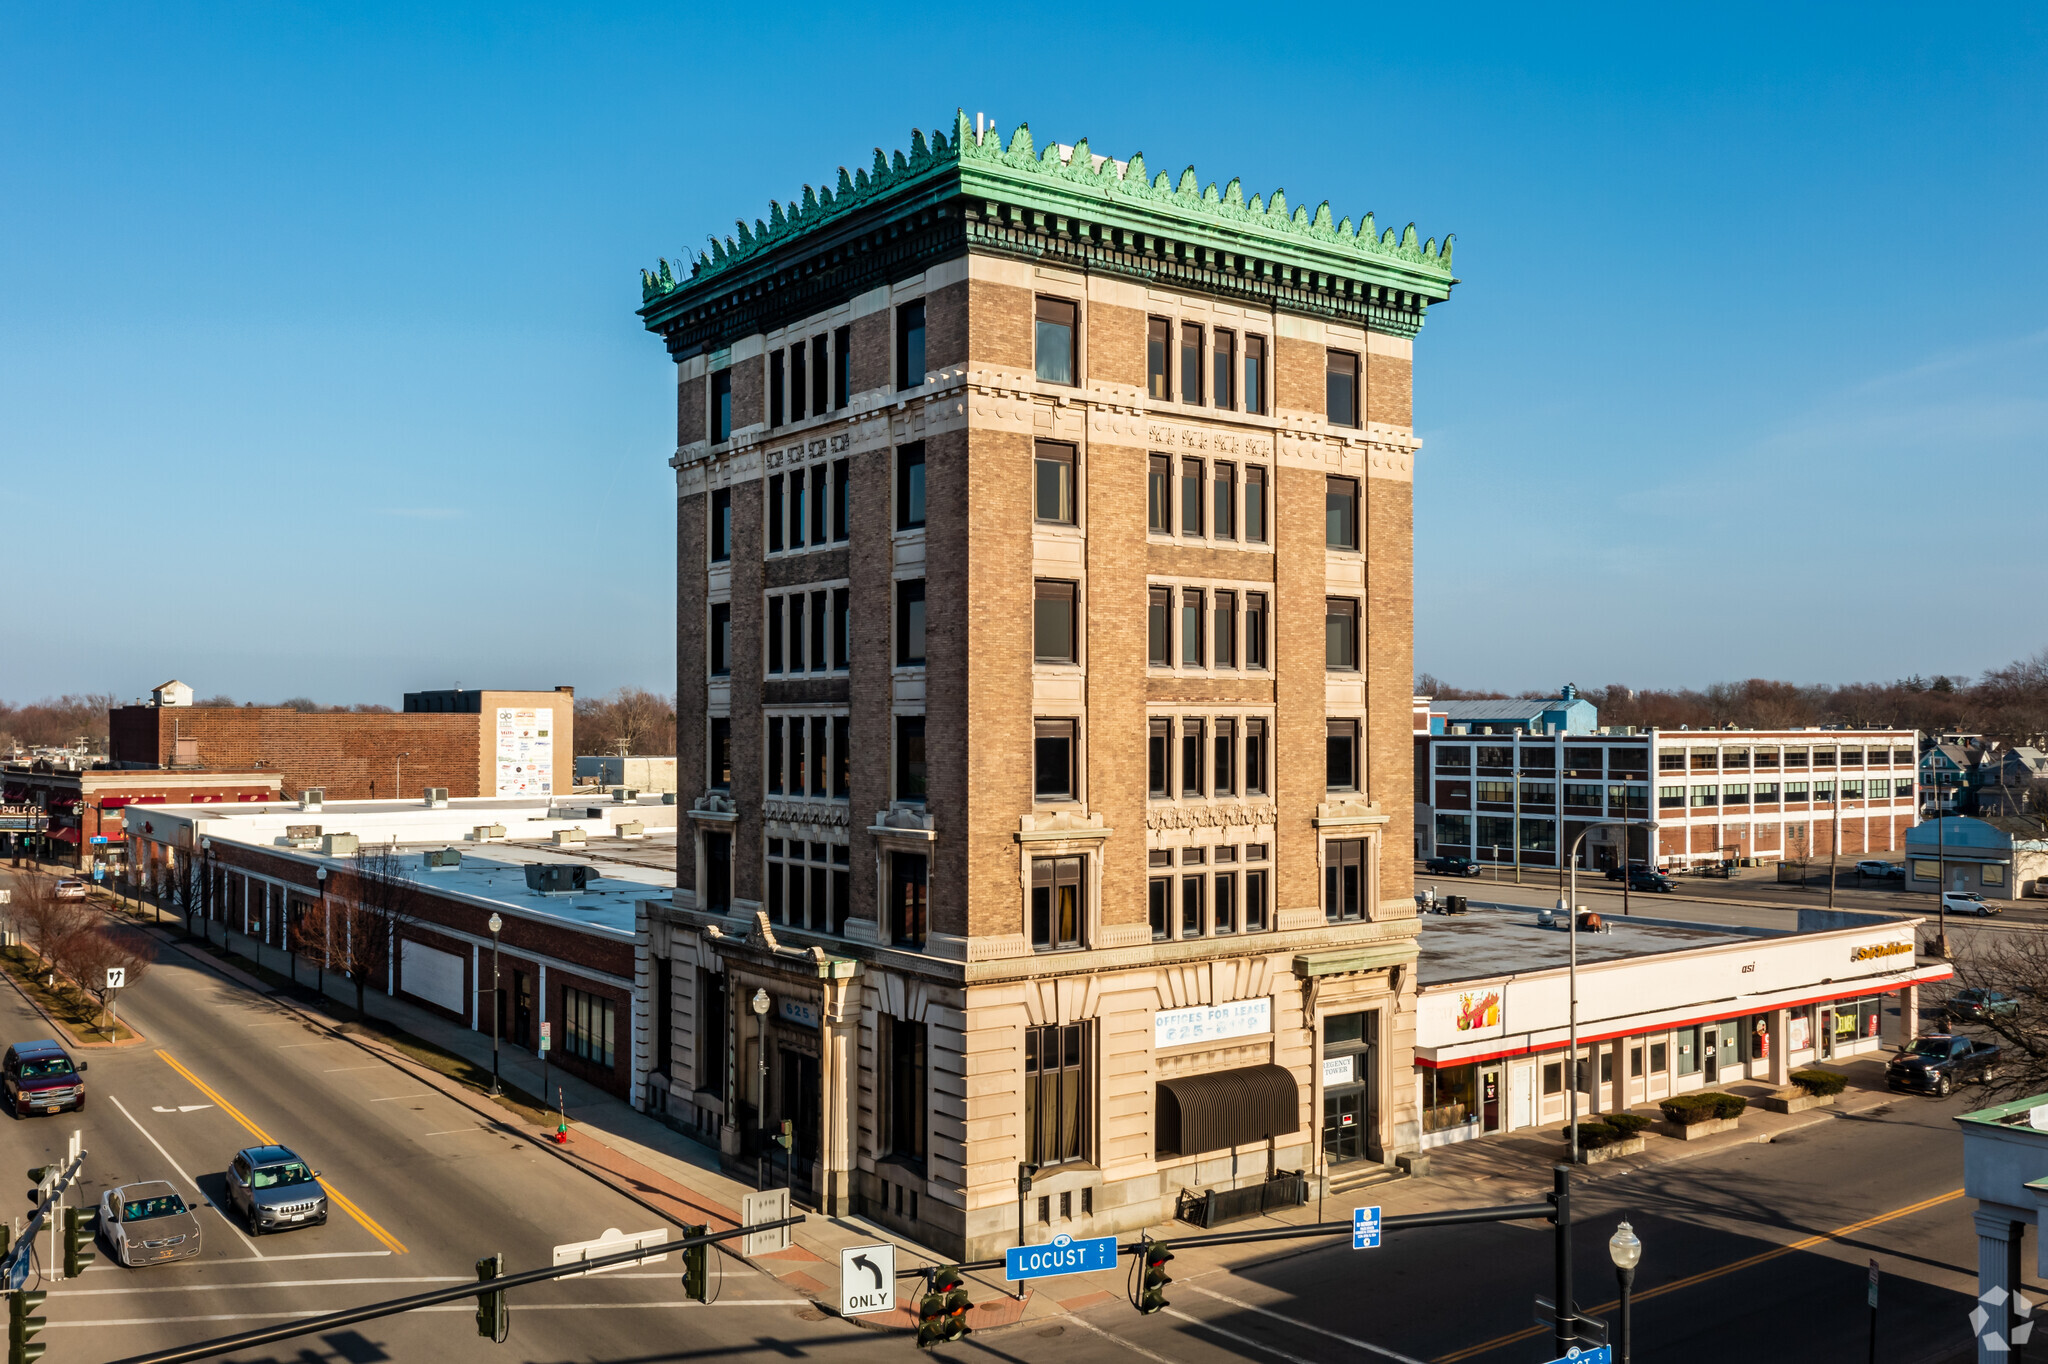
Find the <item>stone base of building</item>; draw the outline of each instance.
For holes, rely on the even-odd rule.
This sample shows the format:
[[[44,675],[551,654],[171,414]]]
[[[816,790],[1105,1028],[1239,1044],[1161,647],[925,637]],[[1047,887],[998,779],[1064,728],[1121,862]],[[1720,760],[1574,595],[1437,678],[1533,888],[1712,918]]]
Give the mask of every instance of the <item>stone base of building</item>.
[[[1660,1124],[1660,1130],[1665,1136],[1682,1141],[1695,1141],[1737,1129],[1741,1123],[1739,1118],[1711,1119],[1689,1124],[1666,1122]]]

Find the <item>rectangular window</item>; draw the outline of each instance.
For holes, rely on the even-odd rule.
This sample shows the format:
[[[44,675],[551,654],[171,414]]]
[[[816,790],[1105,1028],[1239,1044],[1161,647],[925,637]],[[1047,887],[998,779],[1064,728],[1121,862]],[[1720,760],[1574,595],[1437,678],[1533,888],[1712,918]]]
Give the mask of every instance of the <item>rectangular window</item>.
[[[832,723],[832,739],[834,756],[832,790],[832,795],[839,798],[850,797],[850,723],[849,716],[834,716]]]
[[[1218,796],[1234,795],[1236,791],[1235,780],[1236,725],[1234,720],[1220,719],[1215,722],[1212,750],[1211,785],[1213,793]]]
[[[926,796],[925,717],[921,715],[896,716],[896,799],[908,802],[923,802]]]
[[[924,579],[908,579],[897,582],[897,666],[923,666],[926,660],[926,611]]]
[[[711,604],[710,611],[709,640],[710,673],[715,676],[725,676],[730,674],[731,612],[730,604],[725,602]]]
[[[785,548],[784,475],[777,474],[769,478],[765,517],[767,533],[767,547],[769,552],[779,552]]]
[[[897,311],[896,352],[897,390],[906,390],[924,384],[926,369],[925,344],[926,311],[924,300],[917,300],[900,306]]]
[[[1196,323],[1182,323],[1180,329],[1180,401],[1197,405],[1202,402],[1203,382],[1202,349],[1203,327]]]
[[[887,1104],[884,1140],[889,1154],[922,1170],[927,1150],[927,1110],[928,1088],[926,1024],[890,1016],[887,1021]]]
[[[768,423],[771,428],[783,425],[785,406],[785,355],[780,349],[769,355]]]
[[[1153,798],[1162,799],[1171,798],[1171,720],[1155,719],[1148,723],[1148,794]]]
[[[1668,1067],[1668,1043],[1661,1041],[1651,1043],[1649,1050],[1650,1056],[1649,1065],[1651,1074],[1664,1074]]]
[[[1357,643],[1357,622],[1358,604],[1356,599],[1330,598],[1326,600],[1326,667],[1331,670],[1357,671],[1359,665]]]
[[[712,443],[726,442],[731,439],[732,425],[731,373],[729,368],[712,373],[709,387],[710,409],[709,429]]]
[[[1170,400],[1172,396],[1169,366],[1172,335],[1171,322],[1157,317],[1148,319],[1147,348],[1148,396],[1155,400]]]
[[[798,469],[788,475],[789,521],[789,543],[792,548],[801,548],[806,544],[809,503],[805,471]]]
[[[1078,309],[1075,303],[1068,300],[1040,297],[1036,301],[1035,354],[1037,378],[1045,382],[1069,385],[1078,383],[1075,368]]]
[[[810,519],[811,523],[810,542],[814,545],[826,544],[828,523],[829,503],[827,484],[828,478],[828,467],[821,463],[811,467]]]
[[[1172,591],[1167,588],[1151,588],[1148,593],[1148,661],[1151,666],[1171,667],[1171,640]]]
[[[1237,664],[1237,597],[1235,591],[1219,590],[1213,594],[1212,617],[1212,630],[1214,666],[1220,668],[1234,668]]]
[[[1327,353],[1327,415],[1331,425],[1346,427],[1359,427],[1359,356],[1334,350]]]
[[[892,852],[888,855],[889,869],[888,927],[891,942],[896,946],[923,949],[927,934],[927,857],[923,854]]]
[[[1075,797],[1075,748],[1076,722],[1071,719],[1040,719],[1035,722],[1035,766],[1034,795],[1041,799],[1070,799]]]
[[[1683,808],[1685,801],[1685,788],[1678,786],[1659,786],[1659,809]]]
[[[814,415],[822,415],[827,409],[830,376],[828,356],[828,337],[822,334],[813,338],[811,342],[811,410]]]
[[[833,589],[832,621],[833,625],[833,669],[843,671],[850,668],[850,588]]]
[[[1189,537],[1200,537],[1203,532],[1204,519],[1203,496],[1204,470],[1200,459],[1182,459],[1181,464],[1181,493],[1179,510],[1181,535]]]
[[[1089,1158],[1088,1130],[1091,1117],[1086,1063],[1087,1024],[1026,1028],[1025,1032],[1025,1124],[1027,1132],[1027,1161],[1041,1167]]]
[[[1350,791],[1358,788],[1358,721],[1349,719],[1331,719],[1327,723],[1326,758],[1326,787],[1334,791]]]
[[[709,770],[707,783],[715,789],[729,790],[731,786],[731,723],[728,716],[710,717],[707,753]]]
[[[1244,539],[1250,543],[1264,543],[1267,538],[1267,470],[1260,466],[1247,466],[1245,473],[1244,514]]]
[[[1034,621],[1035,661],[1043,663],[1073,663],[1077,661],[1078,583],[1038,579],[1035,583]]]
[[[767,752],[766,771],[767,789],[772,794],[782,794],[784,787],[784,742],[785,720],[781,717],[770,717],[767,722]]]
[[[1186,797],[1202,797],[1205,793],[1203,777],[1205,767],[1203,756],[1204,722],[1198,718],[1184,718],[1181,723],[1181,794]]]
[[[1327,480],[1326,497],[1326,546],[1333,549],[1354,550],[1358,549],[1358,479],[1330,475]]]
[[[810,743],[810,794],[817,797],[825,797],[829,793],[828,752],[828,723],[824,716],[813,716],[809,723]]]
[[[843,459],[833,462],[831,505],[832,539],[836,542],[843,542],[849,539],[850,529],[850,460]]]
[[[1069,525],[1076,524],[1076,449],[1073,445],[1039,440],[1035,446],[1035,517],[1039,523]]]
[[[896,529],[903,530],[924,527],[926,518],[924,445],[920,442],[899,448],[897,452],[896,485]]]
[[[851,326],[837,328],[833,338],[834,374],[833,388],[835,408],[842,409],[850,404],[851,360],[850,356]]]
[[[1152,878],[1148,884],[1149,919],[1152,936],[1155,941],[1168,939],[1171,935],[1171,890],[1172,882],[1170,878]]]
[[[808,391],[806,350],[804,344],[800,341],[789,348],[790,390],[789,410],[791,422],[804,420],[806,414],[806,396]]]
[[[1248,334],[1245,338],[1243,370],[1243,389],[1244,411],[1251,414],[1265,414],[1266,408],[1265,360],[1266,339],[1262,336]]]
[[[768,598],[766,639],[767,649],[767,671],[772,674],[778,674],[784,671],[784,599],[778,596]]]
[[[788,794],[800,797],[807,794],[810,780],[810,773],[808,760],[809,750],[806,739],[807,725],[804,717],[789,717],[788,722],[788,754],[790,765]]]
[[[1268,872],[1262,869],[1246,870],[1243,880],[1244,900],[1244,928],[1246,932],[1263,931],[1267,926],[1268,905],[1267,884]]]
[[[1267,597],[1265,593],[1248,593],[1246,597],[1244,633],[1244,666],[1251,669],[1267,668]]]
[[[1186,668],[1202,668],[1205,662],[1203,616],[1203,593],[1201,589],[1183,589],[1181,596],[1181,608],[1179,624],[1180,640],[1180,665]]]
[[[1716,784],[1691,787],[1691,798],[1690,802],[1693,807],[1709,807],[1719,805],[1719,788]]]
[[[1171,491],[1171,457],[1163,455],[1150,455],[1148,461],[1148,532],[1169,535],[1172,529]]]
[[[1211,517],[1212,534],[1216,539],[1236,539],[1236,466],[1230,463],[1218,462],[1214,467],[1212,480]]]
[[[572,987],[565,987],[563,993],[565,1020],[564,1049],[568,1055],[604,1068],[614,1065],[616,1021],[614,1004],[607,999]]]
[[[1365,919],[1365,840],[1330,840],[1325,845],[1325,873],[1324,906],[1327,921],[1333,923],[1357,921]]]
[[[790,635],[790,673],[800,673],[815,667],[822,667],[822,653],[807,650],[807,640],[822,632],[817,628],[823,625],[822,612],[811,618],[811,630],[806,627],[806,594],[799,592],[791,595],[788,600]],[[822,606],[822,593],[814,595],[814,604]]]
[[[1247,719],[1243,767],[1243,776],[1245,795],[1267,795],[1268,741],[1266,719]]]
[[[1674,1034],[1677,1055],[1676,1074],[1681,1075],[1697,1074],[1701,1068],[1699,1047],[1700,1031],[1697,1025],[1679,1029]]]
[[[1083,915],[1083,858],[1073,857],[1033,858],[1030,933],[1033,950],[1064,950],[1082,947]]]
[[[731,494],[730,489],[718,489],[712,493],[710,503],[710,561],[715,562],[726,562],[730,560],[732,551],[732,527]]]
[[[1218,328],[1213,335],[1211,373],[1212,402],[1215,407],[1227,409],[1232,408],[1234,399],[1235,347],[1235,334],[1231,331]]]

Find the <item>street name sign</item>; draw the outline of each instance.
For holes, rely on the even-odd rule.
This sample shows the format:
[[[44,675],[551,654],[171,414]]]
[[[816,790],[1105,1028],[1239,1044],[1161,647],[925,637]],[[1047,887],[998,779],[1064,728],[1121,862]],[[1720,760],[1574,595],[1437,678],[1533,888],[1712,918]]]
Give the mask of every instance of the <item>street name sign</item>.
[[[1353,1249],[1364,1249],[1379,1248],[1381,1244],[1382,1228],[1381,1206],[1353,1209]]]
[[[762,1223],[787,1219],[790,1214],[790,1190],[784,1188],[752,1192],[742,1195],[742,1225],[756,1226]],[[751,1232],[743,1238],[742,1253],[746,1255],[766,1254],[788,1249],[790,1244],[790,1227],[779,1227],[764,1231]]]
[[[1011,1282],[1115,1268],[1117,1259],[1115,1237],[1076,1239],[1062,1232],[1047,1244],[1008,1248],[1005,1252],[1005,1278]]]
[[[839,1310],[842,1317],[891,1312],[895,1307],[895,1247],[889,1243],[842,1248],[840,1252],[840,1287]]]
[[[1603,1345],[1591,1348],[1573,1347],[1562,1357],[1550,1364],[1611,1364],[1611,1347]]]
[[[551,1050],[551,1021],[545,1020],[540,1023],[539,1042],[538,1052],[545,1054]]]
[[[600,1237],[590,1241],[554,1246],[553,1263],[559,1266],[667,1242],[668,1234],[664,1228],[635,1233],[624,1233],[615,1228],[608,1228]],[[582,1277],[588,1274],[609,1272],[628,1266],[623,1263],[564,1277]],[[649,1257],[637,1264],[661,1262],[667,1259],[666,1254]]]

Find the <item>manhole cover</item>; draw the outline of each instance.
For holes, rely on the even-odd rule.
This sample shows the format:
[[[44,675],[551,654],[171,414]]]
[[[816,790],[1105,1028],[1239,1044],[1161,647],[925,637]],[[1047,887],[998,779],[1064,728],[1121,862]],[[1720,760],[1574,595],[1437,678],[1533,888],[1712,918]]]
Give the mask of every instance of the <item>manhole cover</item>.
[[[1042,1338],[1054,1338],[1064,1334],[1065,1329],[1064,1325],[1054,1325],[1040,1330],[1034,1334]]]
[[[798,1319],[806,1321],[822,1321],[827,1319],[828,1314],[814,1306],[796,1309],[795,1315]]]

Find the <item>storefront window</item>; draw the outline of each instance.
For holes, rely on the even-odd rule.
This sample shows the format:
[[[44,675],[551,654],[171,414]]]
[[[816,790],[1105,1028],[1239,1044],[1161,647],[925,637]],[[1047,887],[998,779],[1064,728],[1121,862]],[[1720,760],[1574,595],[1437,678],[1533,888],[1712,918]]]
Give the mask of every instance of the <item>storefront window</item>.
[[[1768,1019],[1768,1015],[1756,1015],[1749,1020],[1748,1037],[1748,1054],[1745,1059],[1752,1061],[1768,1060],[1770,1056]]]
[[[1422,1071],[1424,1132],[1436,1132],[1460,1125],[1476,1114],[1477,1064],[1466,1065]]]
[[[1811,1019],[1809,1011],[1802,1009],[1790,1015],[1788,1019],[1788,1054],[1810,1049],[1812,1045],[1811,1032]]]
[[[1650,1069],[1653,1074],[1661,1075],[1665,1073],[1668,1067],[1668,1043],[1661,1041],[1650,1044]]]
[[[1884,1007],[1884,997],[1880,995],[1863,998],[1856,1001],[1857,1015],[1857,1036],[1864,1038],[1874,1038],[1880,1036]]]
[[[1542,1071],[1543,1092],[1546,1097],[1562,1093],[1562,1063],[1552,1062],[1544,1065]]]
[[[1699,1027],[1693,1026],[1677,1030],[1674,1035],[1677,1049],[1677,1075],[1697,1074],[1700,1070]]]

